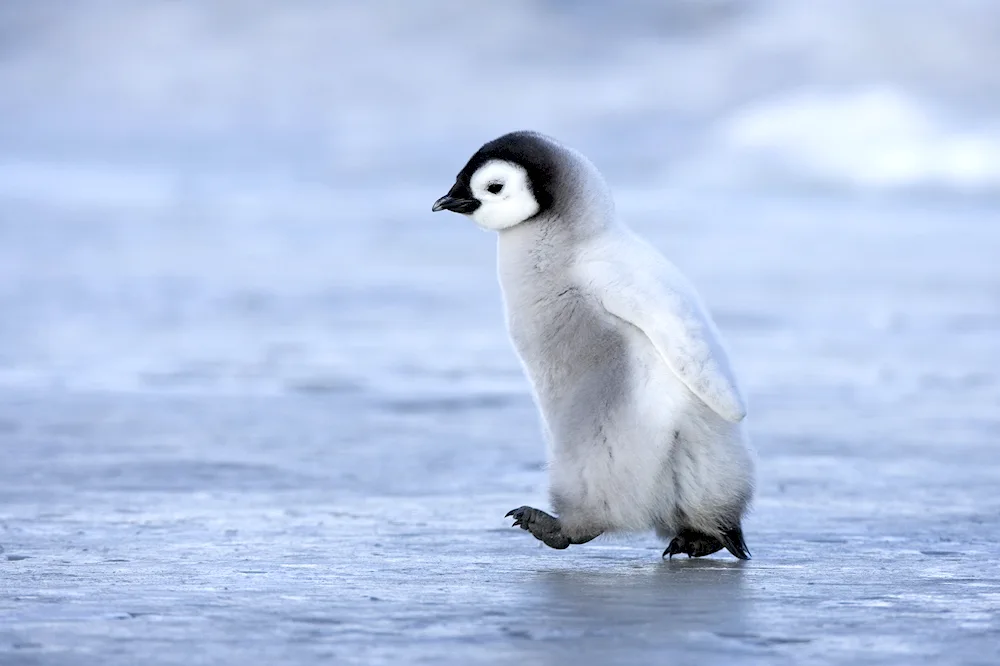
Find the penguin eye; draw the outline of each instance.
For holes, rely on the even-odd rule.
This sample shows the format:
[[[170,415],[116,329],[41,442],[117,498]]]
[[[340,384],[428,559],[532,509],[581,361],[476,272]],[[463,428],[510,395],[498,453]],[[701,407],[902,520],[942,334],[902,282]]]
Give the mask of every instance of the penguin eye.
[[[487,187],[487,191],[493,194],[499,194],[502,190],[505,184],[497,182],[492,182]]]

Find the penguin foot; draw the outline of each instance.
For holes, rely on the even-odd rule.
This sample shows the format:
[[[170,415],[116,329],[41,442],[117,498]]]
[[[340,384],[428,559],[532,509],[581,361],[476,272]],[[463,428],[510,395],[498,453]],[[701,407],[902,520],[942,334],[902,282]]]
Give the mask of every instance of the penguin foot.
[[[672,539],[662,556],[671,558],[677,554],[685,554],[689,557],[702,557],[717,552],[724,547],[720,541],[712,536],[689,529],[683,529]]]
[[[505,517],[514,517],[513,527],[519,526],[523,529],[530,532],[536,538],[554,549],[566,549],[570,544],[570,539],[562,534],[561,525],[558,519],[540,510],[527,506],[523,506],[507,513]]]
[[[682,529],[672,540],[663,553],[663,557],[672,558],[676,554],[686,554],[690,557],[702,557],[716,552],[725,547],[733,555],[739,559],[746,560],[751,558],[744,540],[741,528],[737,526],[724,532],[721,539],[690,529]]]
[[[543,511],[527,506],[523,506],[507,513],[505,517],[514,517],[513,527],[519,527],[530,532],[534,537],[554,549],[564,549],[573,544],[583,544],[599,536],[598,534],[576,537],[572,537],[563,533],[559,519],[548,514]]]

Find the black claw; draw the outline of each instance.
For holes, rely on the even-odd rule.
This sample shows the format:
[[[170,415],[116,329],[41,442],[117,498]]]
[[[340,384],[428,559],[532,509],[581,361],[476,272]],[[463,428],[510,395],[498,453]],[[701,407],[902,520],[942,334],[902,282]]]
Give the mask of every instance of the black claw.
[[[519,507],[508,512],[505,517],[512,517],[516,520],[523,520],[524,516],[527,511],[528,507]]]
[[[748,560],[752,557],[746,545],[742,531],[741,526],[737,526],[726,531],[722,535],[720,539],[727,550],[734,556],[742,560]]]
[[[684,552],[685,542],[679,537],[675,537],[670,543],[663,553],[661,557],[666,557],[671,560],[673,556]]]
[[[525,530],[528,530],[528,526],[526,520],[526,507],[520,507],[507,513],[505,517],[514,517],[514,522],[512,527],[520,527]]]

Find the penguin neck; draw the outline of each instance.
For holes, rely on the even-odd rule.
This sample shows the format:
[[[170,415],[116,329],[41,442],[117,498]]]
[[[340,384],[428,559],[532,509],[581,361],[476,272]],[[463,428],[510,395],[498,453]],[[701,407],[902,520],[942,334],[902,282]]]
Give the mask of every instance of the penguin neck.
[[[599,209],[587,211],[578,208],[573,218],[568,218],[558,209],[554,209],[527,221],[498,233],[498,265],[501,272],[509,274],[551,276],[567,273],[575,261],[581,249],[590,242],[604,234],[615,233],[621,229],[621,225],[611,212]]]

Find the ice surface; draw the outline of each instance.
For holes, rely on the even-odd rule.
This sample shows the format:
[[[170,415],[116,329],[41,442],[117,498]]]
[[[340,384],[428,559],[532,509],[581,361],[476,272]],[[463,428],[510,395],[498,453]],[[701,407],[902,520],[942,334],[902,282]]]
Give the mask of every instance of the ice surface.
[[[1000,648],[1000,294],[996,9],[987,2],[688,2],[549,2],[469,3],[11,3],[0,6],[0,425],[0,664],[433,663],[994,663]],[[475,146],[501,131],[525,126],[547,130],[592,155],[615,187],[620,211],[692,277],[717,317],[750,400],[750,428],[760,456],[760,496],[745,529],[754,560],[741,565],[724,556],[663,562],[653,535],[605,540],[559,552],[544,549],[501,516],[522,503],[545,505],[544,450],[527,388],[503,330],[492,237],[430,207]]]

